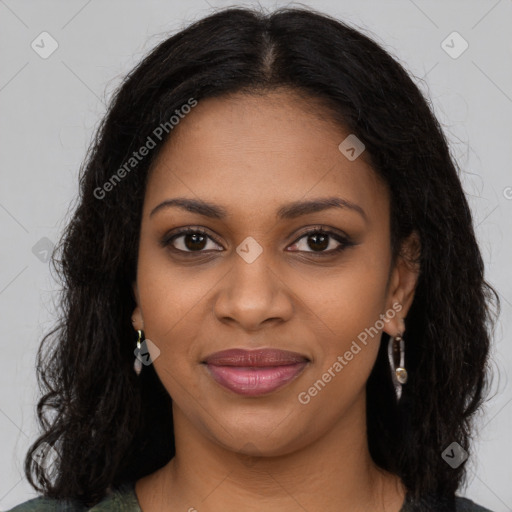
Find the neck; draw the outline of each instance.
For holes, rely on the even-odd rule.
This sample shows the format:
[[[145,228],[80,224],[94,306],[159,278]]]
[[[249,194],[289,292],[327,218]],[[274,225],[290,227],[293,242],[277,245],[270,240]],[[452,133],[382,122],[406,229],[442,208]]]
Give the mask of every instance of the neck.
[[[205,512],[218,512],[228,510],[279,512],[304,509],[309,512],[349,510],[354,511],[399,512],[405,497],[405,491],[398,478],[377,467],[371,458],[367,444],[365,403],[364,396],[329,431],[316,436],[313,441],[295,450],[283,450],[282,455],[262,456],[254,444],[246,442],[246,454],[241,454],[220,445],[198,431],[178,409],[173,410],[175,430],[176,456],[163,468],[137,482],[136,491],[144,511],[171,509]]]

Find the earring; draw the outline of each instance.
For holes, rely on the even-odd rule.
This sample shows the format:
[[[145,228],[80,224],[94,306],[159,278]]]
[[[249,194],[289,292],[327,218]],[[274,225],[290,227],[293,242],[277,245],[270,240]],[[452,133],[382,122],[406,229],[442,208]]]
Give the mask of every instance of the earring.
[[[139,357],[141,346],[141,341],[143,341],[144,336],[143,331],[139,330],[138,331],[138,335],[137,346],[135,350],[134,349],[135,358],[133,367],[136,374],[139,375],[141,371],[142,367],[142,363]]]
[[[391,375],[397,400],[398,401],[400,400],[402,392],[402,385],[407,382],[408,376],[405,366],[405,359],[404,342],[401,333],[395,337],[390,337],[388,345],[388,356],[391,369]]]

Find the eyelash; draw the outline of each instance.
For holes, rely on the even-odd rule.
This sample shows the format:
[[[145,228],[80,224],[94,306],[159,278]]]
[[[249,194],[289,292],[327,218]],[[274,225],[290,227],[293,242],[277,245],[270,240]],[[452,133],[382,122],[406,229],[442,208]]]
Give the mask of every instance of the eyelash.
[[[314,234],[320,234],[327,235],[341,244],[336,248],[329,251],[297,251],[321,257],[331,256],[341,252],[347,248],[355,245],[349,238],[322,226],[317,226],[309,229],[300,235],[291,245],[294,245],[304,238]],[[209,252],[204,250],[196,251],[185,251],[172,247],[172,242],[178,238],[190,234],[200,234],[205,236],[220,246],[221,244],[213,237],[204,230],[200,228],[185,228],[171,235],[165,235],[161,242],[161,246],[169,248],[173,252],[189,256],[199,255]]]

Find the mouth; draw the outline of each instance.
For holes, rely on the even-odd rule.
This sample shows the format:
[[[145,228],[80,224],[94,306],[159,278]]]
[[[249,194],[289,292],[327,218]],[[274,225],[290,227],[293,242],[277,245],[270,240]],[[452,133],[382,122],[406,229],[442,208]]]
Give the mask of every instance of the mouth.
[[[281,388],[296,378],[304,369],[310,361],[307,357],[295,352],[273,349],[246,350],[242,349],[232,349],[214,353],[208,356],[202,362],[207,368],[211,377],[220,385],[240,395],[249,396],[258,396],[267,394]]]

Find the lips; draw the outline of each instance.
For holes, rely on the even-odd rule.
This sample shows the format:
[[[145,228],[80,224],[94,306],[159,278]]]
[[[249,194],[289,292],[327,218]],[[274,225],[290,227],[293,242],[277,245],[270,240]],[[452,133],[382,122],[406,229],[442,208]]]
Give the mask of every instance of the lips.
[[[248,396],[257,396],[269,393],[281,388],[294,379],[302,372],[310,360],[299,353],[275,349],[261,349],[255,350],[231,349],[208,355],[203,362],[206,366],[211,377],[220,385],[238,394]]]
[[[306,357],[298,353],[275,349],[262,349],[254,350],[232,349],[214,353],[205,358],[205,362],[212,365],[223,366],[252,367],[273,367],[294,364],[309,361]]]

